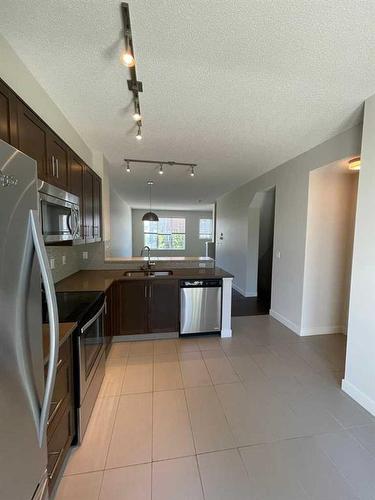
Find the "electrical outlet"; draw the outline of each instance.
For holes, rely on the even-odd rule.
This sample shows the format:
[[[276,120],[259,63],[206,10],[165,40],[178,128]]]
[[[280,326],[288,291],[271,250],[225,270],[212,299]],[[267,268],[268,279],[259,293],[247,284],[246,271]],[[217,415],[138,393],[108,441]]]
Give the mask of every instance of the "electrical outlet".
[[[66,263],[66,257],[64,254],[62,257],[62,265],[65,265]]]
[[[50,260],[50,268],[51,270],[55,269],[55,260],[56,259],[52,258]]]
[[[86,251],[82,253],[82,258],[85,260],[89,259],[88,258],[88,252]]]

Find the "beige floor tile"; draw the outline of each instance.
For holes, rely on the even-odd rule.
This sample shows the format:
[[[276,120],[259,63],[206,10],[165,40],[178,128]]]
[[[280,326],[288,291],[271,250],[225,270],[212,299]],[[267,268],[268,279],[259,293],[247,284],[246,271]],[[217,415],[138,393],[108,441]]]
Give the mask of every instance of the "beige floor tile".
[[[154,391],[160,391],[177,389],[183,387],[180,364],[176,353],[165,353],[163,354],[159,354],[155,357],[154,368]]]
[[[176,351],[176,340],[174,339],[167,339],[163,340],[159,340],[154,342],[154,354],[171,353],[169,352],[175,353]]]
[[[125,394],[149,392],[153,391],[153,358],[152,354],[147,356],[135,356],[129,357],[124,376],[121,392]]]
[[[355,427],[350,429],[350,433],[374,456],[375,458],[375,423],[370,425]]]
[[[163,391],[154,393],[153,410],[153,460],[161,460],[191,455],[195,454],[194,444],[184,392],[183,390],[175,390],[173,391]]]
[[[196,337],[196,340],[201,351],[208,350],[222,349],[221,348],[221,338],[218,336],[203,336],[201,337]]]
[[[235,441],[215,390],[213,386],[185,389],[195,445],[197,453],[201,453],[222,450],[236,447]]]
[[[129,353],[130,349],[131,342],[113,342],[110,350],[109,357],[112,358],[120,358],[127,357]]]
[[[227,383],[238,382],[239,379],[232,367],[229,361],[225,355],[223,350],[206,350],[202,351],[202,355],[212,380],[214,384],[223,384]]]
[[[152,496],[153,500],[203,500],[202,487],[198,470],[196,456],[187,457],[157,462],[152,463],[153,470],[152,479]]]
[[[99,497],[100,489],[102,481],[103,472],[96,472],[66,476],[62,478],[55,496],[55,500],[97,500]]]
[[[242,350],[242,353],[228,354],[227,352],[227,356],[234,370],[238,376],[242,380],[251,380],[264,374],[261,370],[247,353]]]
[[[124,395],[120,397],[118,409],[113,429],[112,437],[108,452],[106,464],[106,469],[151,462],[152,436],[152,393],[138,394]]]
[[[212,385],[212,381],[200,351],[196,352],[192,351],[193,352],[180,352],[180,364],[183,382],[184,387],[196,387],[201,386]]]
[[[141,465],[136,465],[123,468],[118,468],[104,471],[102,486],[99,499],[102,500],[151,500],[151,464],[143,464]]]
[[[195,339],[196,338],[184,337],[186,338],[182,337],[176,341],[176,348],[178,352],[185,352],[200,351],[198,343]]]
[[[110,442],[119,400],[118,396],[98,399],[90,419],[90,421],[81,445],[73,449],[64,472],[65,475],[95,471],[104,469],[107,454]]]
[[[237,450],[227,450],[206,454],[198,455],[198,463],[202,481],[205,498],[207,500],[236,500],[255,499],[256,497],[252,495],[249,479],[245,468]]]
[[[154,342],[152,341],[135,341],[130,343],[130,344],[129,356],[143,356],[153,354],[154,350]]]
[[[124,377],[126,365],[126,360],[122,359],[115,359],[114,364],[110,364],[106,366],[105,374],[98,397],[101,398],[101,397],[116,396],[120,395]]]

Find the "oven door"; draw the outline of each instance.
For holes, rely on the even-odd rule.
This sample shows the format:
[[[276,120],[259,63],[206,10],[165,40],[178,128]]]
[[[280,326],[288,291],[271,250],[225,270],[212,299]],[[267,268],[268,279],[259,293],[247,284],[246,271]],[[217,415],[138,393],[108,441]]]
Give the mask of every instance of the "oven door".
[[[61,241],[67,241],[76,239],[80,237],[80,222],[79,206],[43,193],[39,193],[40,207],[43,237],[45,242],[49,243]]]
[[[80,404],[82,404],[93,377],[94,377],[97,367],[104,351],[104,325],[105,301],[97,313],[81,328],[78,341],[79,351],[80,389]]]

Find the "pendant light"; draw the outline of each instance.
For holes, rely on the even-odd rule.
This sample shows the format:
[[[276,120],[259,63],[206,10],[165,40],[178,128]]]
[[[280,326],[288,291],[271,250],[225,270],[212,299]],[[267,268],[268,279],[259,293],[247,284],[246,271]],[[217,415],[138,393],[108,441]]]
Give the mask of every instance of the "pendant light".
[[[153,181],[149,180],[147,183],[149,187],[149,194],[150,208],[149,212],[146,212],[142,218],[142,221],[152,221],[156,222],[159,221],[158,215],[151,211],[151,194],[152,186],[154,183]]]

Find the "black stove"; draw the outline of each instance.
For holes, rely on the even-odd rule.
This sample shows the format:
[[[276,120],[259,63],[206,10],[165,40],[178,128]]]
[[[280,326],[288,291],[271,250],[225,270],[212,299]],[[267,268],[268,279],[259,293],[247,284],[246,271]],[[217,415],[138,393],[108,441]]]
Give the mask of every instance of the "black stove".
[[[85,292],[57,292],[56,295],[59,319],[59,323],[68,322],[75,322],[80,323],[90,316],[91,311],[95,310],[100,303],[104,301],[104,293],[96,291],[87,291]],[[43,322],[48,323],[48,313],[46,303],[43,297]]]

